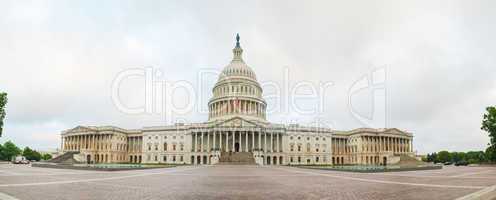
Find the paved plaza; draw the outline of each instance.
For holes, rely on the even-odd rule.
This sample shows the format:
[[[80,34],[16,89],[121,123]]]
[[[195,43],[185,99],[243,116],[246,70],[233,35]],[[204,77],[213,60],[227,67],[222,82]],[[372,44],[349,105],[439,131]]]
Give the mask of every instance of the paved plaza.
[[[356,173],[294,168],[279,166],[269,167],[242,165],[184,166],[172,168],[109,172],[38,168],[22,165],[2,164],[0,168],[0,199],[23,199],[27,200],[52,199],[423,199],[450,199],[465,198],[480,195],[490,196],[495,192],[496,184],[496,168],[488,167],[460,167],[448,166],[441,170],[380,173]]]

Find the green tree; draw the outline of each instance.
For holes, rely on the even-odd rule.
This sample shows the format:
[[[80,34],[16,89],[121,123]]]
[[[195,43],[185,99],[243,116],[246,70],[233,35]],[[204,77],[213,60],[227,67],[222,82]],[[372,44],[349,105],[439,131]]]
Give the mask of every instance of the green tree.
[[[485,156],[483,151],[470,151],[466,153],[466,159],[469,163],[473,164],[474,163],[478,163],[485,162]]]
[[[44,154],[43,154],[41,158],[43,159],[41,160],[48,160],[52,159],[52,155],[47,153],[46,153]]]
[[[487,113],[484,114],[481,129],[489,133],[490,141],[488,145],[490,146],[486,149],[486,157],[489,161],[496,162],[496,107],[492,106],[493,107],[487,107],[486,109]]]
[[[6,115],[5,108],[6,105],[8,100],[7,97],[7,93],[1,93],[0,91],[0,138],[2,135],[3,131],[3,127],[4,123],[3,122]]]
[[[0,150],[0,160],[12,160],[13,157],[21,154],[22,150],[15,145],[15,144],[10,141],[6,141],[3,146]]]
[[[437,155],[437,161],[440,162],[448,162],[452,160],[451,154],[447,151],[440,151]]]
[[[439,161],[437,157],[437,153],[435,152],[431,154],[431,159],[430,157],[431,162],[438,163],[436,162],[440,162]]]
[[[22,156],[26,157],[26,159],[30,160],[29,157],[31,157],[33,154],[33,150],[28,147],[25,147],[22,153]]]
[[[30,147],[25,147],[22,154],[27,160],[34,160],[38,161],[41,160],[41,156],[42,157],[40,153],[36,151],[29,148]]]
[[[451,161],[453,162],[466,161],[466,153],[464,152],[452,152],[451,155]]]

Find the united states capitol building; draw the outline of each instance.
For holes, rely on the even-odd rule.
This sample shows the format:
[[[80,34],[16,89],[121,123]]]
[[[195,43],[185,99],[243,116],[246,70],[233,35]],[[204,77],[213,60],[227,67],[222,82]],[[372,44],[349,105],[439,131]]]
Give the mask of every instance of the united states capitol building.
[[[341,131],[318,127],[306,127],[293,124],[289,125],[269,123],[266,119],[267,102],[262,98],[263,91],[257,79],[255,73],[242,59],[243,50],[240,45],[238,35],[236,45],[233,51],[233,59],[222,71],[213,89],[213,97],[208,101],[209,117],[207,122],[187,124],[179,123],[167,126],[156,126],[130,130],[111,126],[80,126],[61,132],[62,150],[66,153],[72,153],[77,161],[85,163],[159,163],[182,164],[253,163],[260,165],[297,165],[312,164],[341,165],[346,164],[373,165],[396,164],[402,156],[413,156],[412,134],[395,128],[380,129],[360,128],[348,131]]]

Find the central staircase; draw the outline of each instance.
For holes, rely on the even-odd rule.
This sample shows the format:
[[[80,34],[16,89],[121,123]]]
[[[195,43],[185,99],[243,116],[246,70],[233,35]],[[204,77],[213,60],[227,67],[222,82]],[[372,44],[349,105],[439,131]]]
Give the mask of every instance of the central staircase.
[[[217,164],[232,165],[254,165],[256,164],[253,156],[253,153],[249,152],[221,152],[221,155],[219,159],[219,163]]]

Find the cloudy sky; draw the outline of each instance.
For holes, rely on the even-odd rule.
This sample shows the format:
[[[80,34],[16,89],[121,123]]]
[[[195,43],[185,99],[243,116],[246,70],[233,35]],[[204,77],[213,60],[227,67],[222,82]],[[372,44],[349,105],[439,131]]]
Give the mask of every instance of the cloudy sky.
[[[0,90],[8,93],[7,115],[1,143],[10,139],[21,146],[27,145],[41,150],[60,147],[60,131],[80,125],[113,125],[125,128],[137,128],[169,124],[175,121],[202,122],[207,120],[206,106],[217,77],[216,73],[230,62],[236,32],[240,33],[245,62],[256,72],[258,81],[264,86],[270,111],[267,119],[276,123],[325,124],[337,130],[346,130],[366,126],[396,127],[413,133],[415,149],[422,153],[443,150],[461,151],[485,149],[489,137],[480,130],[480,122],[486,106],[496,105],[496,25],[495,1],[353,1],[346,3],[327,1],[100,1],[9,1],[1,0],[0,8]],[[166,90],[165,100],[153,98],[152,111],[131,114],[120,109],[112,98],[113,84],[123,73],[141,71],[151,69],[153,73],[153,91],[161,91],[164,82],[174,86],[185,82],[189,89]],[[148,104],[144,76],[134,75],[125,79],[118,85],[119,103],[130,108],[141,108]],[[365,123],[359,116],[372,116],[384,110],[379,123]],[[192,104],[193,108],[180,113],[171,111],[173,107],[186,107]],[[358,82],[367,84],[355,93],[353,88]],[[333,83],[322,90],[312,91],[323,83]],[[290,91],[309,96],[298,99]],[[312,113],[301,113],[301,109],[313,109]],[[374,72],[380,73],[379,79],[374,79]],[[278,94],[274,85],[282,88]]]

